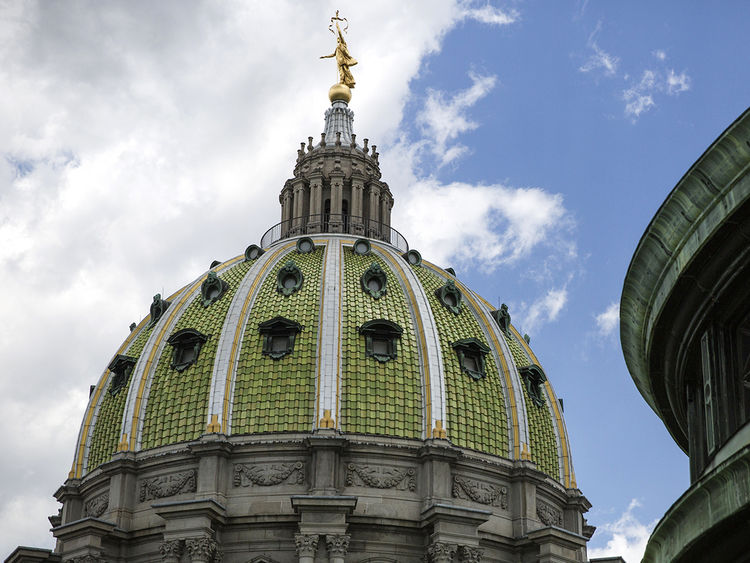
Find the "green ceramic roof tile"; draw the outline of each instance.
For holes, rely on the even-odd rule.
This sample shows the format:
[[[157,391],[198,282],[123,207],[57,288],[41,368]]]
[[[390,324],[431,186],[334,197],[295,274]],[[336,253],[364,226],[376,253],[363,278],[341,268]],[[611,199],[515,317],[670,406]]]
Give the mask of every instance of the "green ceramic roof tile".
[[[100,405],[97,418],[93,430],[87,464],[87,470],[92,469],[105,462],[109,461],[116,449],[121,437],[120,435],[123,413],[132,377],[132,373],[125,385],[114,397],[108,392],[108,388],[104,390],[104,396]],[[152,330],[144,323],[144,327],[123,354],[135,358],[139,357]]]
[[[214,363],[221,330],[234,294],[242,279],[250,268],[251,262],[242,262],[220,273],[219,277],[229,284],[227,291],[219,300],[207,307],[203,306],[200,294],[192,300],[173,329],[172,334],[188,327],[210,336],[201,349],[197,362],[180,372],[171,368],[173,347],[167,343],[158,361],[152,381],[144,419],[140,446],[145,449],[176,442],[195,439],[205,432],[209,396]]]
[[[527,418],[530,436],[531,457],[539,469],[558,480],[560,479],[559,472],[559,461],[556,436],[554,430],[552,416],[548,406],[538,407],[532,402],[525,385],[522,385],[527,411]],[[506,334],[505,337],[514,359],[517,368],[529,366],[532,362],[520,343],[513,334]]]
[[[342,354],[342,390],[341,425],[342,431],[419,438],[422,432],[422,406],[421,377],[416,336],[408,304],[402,288],[389,266],[376,255],[358,255],[349,248],[344,248],[344,276],[342,296],[342,308],[343,316],[341,330]],[[387,319],[399,325],[404,330],[397,342],[397,357],[384,363],[365,355],[365,337],[359,333],[358,327],[372,319]],[[387,273],[386,294],[376,300],[361,289],[360,278],[374,261]]]
[[[411,266],[422,284],[431,307],[439,335],[443,359],[448,421],[447,426],[448,438],[458,446],[480,450],[484,452],[507,457],[509,448],[508,427],[503,388],[498,369],[492,354],[485,355],[486,377],[476,381],[462,371],[457,355],[451,344],[462,339],[474,337],[486,344],[484,334],[475,317],[464,303],[460,314],[456,315],[440,303],[435,295],[435,290],[445,284],[444,280],[425,266]]]
[[[316,357],[322,270],[324,249],[319,247],[309,254],[290,253],[281,257],[263,282],[248,319],[239,356],[239,364],[235,378],[231,433],[236,434],[256,432],[309,431],[312,427],[314,416]],[[296,337],[293,353],[276,360],[262,354],[262,338],[258,330],[258,324],[280,315],[299,323],[304,327]],[[277,273],[289,259],[293,259],[304,275],[304,280],[301,289],[287,297],[277,291]]]

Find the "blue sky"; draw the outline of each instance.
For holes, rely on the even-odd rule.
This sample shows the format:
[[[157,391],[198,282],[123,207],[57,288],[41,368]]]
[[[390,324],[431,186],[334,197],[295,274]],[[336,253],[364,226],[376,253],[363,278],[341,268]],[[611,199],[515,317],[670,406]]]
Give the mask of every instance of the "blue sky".
[[[459,277],[491,302],[508,304],[515,324],[525,331],[564,405],[579,486],[594,505],[588,520],[599,529],[590,544],[591,554],[619,554],[637,561],[651,526],[688,485],[688,462],[634,388],[620,353],[616,308],[628,262],[646,225],[676,182],[701,153],[747,106],[750,71],[744,61],[750,5],[737,1],[714,6],[693,2],[444,2],[298,3],[133,2],[128,4],[7,2],[0,4],[0,117],[5,134],[0,137],[0,269],[7,289],[0,298],[0,316],[14,321],[0,328],[0,354],[7,366],[0,378],[0,407],[17,431],[4,434],[1,445],[16,454],[0,461],[0,527],[11,532],[0,543],[0,554],[19,544],[50,545],[46,516],[57,510],[50,495],[65,478],[88,391],[135,320],[146,315],[153,293],[173,291],[205,270],[212,260],[238,255],[278,219],[278,193],[290,174],[299,141],[320,134],[333,63],[316,58],[332,50],[327,20],[337,8],[350,19],[349,50],[359,61],[352,104],[357,135],[378,145],[384,176],[395,196],[394,224],[427,259],[456,269]],[[23,522],[13,517],[19,509],[30,515]]]

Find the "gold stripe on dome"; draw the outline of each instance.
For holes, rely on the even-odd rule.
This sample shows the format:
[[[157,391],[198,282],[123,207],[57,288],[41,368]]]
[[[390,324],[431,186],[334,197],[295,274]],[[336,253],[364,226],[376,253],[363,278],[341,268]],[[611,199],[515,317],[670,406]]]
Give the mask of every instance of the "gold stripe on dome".
[[[133,411],[133,418],[131,423],[130,444],[130,450],[134,451],[136,447],[138,428],[140,417],[141,405],[144,399],[143,394],[147,381],[149,377],[156,353],[159,349],[159,343],[163,341],[166,332],[170,327],[173,320],[183,311],[183,307],[188,300],[194,297],[195,289],[200,287],[207,277],[208,271],[188,286],[182,298],[178,303],[174,303],[167,309],[168,315],[167,319],[162,324],[158,335],[154,341],[154,345],[151,349],[139,384]],[[221,265],[221,269],[216,271],[223,271],[244,259],[244,255],[229,260]]]
[[[235,330],[226,376],[222,412],[222,419],[221,426],[226,434],[230,432],[229,423],[229,407],[231,384],[235,364],[238,351],[239,340],[243,332],[244,325],[250,304],[254,298],[259,284],[265,277],[270,267],[281,253],[295,245],[297,241],[292,241],[276,249],[264,265],[261,271],[257,273],[243,304],[240,315],[240,319]]]
[[[380,249],[384,251],[380,255],[390,263],[397,270],[396,274],[401,278],[404,287],[411,303],[412,309],[416,318],[415,327],[419,328],[417,332],[423,357],[426,359],[428,352],[425,336],[424,325],[419,307],[410,282],[407,279],[404,271],[398,261],[385,249]],[[431,376],[429,366],[429,362],[423,360],[422,365],[424,372],[425,388],[424,390],[425,414],[428,419],[423,427],[428,438],[432,435],[432,412],[431,389]],[[444,439],[446,437],[447,425],[445,429],[441,427],[442,434]],[[448,413],[443,413],[445,417]]]
[[[575,477],[572,473],[572,461],[569,454],[567,431],[561,414],[558,400],[548,379],[544,384],[552,405],[553,412],[560,438],[560,446],[562,450],[563,468],[564,485],[568,488],[575,487]],[[535,364],[540,365],[539,361],[530,347],[514,327],[510,326],[517,340]]]
[[[500,359],[501,366],[506,385],[506,389],[510,405],[513,436],[513,453],[514,459],[521,459],[522,452],[520,446],[520,436],[518,411],[508,365],[505,356],[502,352],[502,348],[495,334],[494,330],[490,329],[489,334]],[[481,320],[486,324],[486,320],[482,314],[474,292],[467,288],[466,286],[456,279],[456,285],[460,288],[462,293],[472,305],[475,311],[479,312]],[[423,264],[442,274],[447,279],[454,279],[450,275],[441,268],[429,262],[423,260]]]

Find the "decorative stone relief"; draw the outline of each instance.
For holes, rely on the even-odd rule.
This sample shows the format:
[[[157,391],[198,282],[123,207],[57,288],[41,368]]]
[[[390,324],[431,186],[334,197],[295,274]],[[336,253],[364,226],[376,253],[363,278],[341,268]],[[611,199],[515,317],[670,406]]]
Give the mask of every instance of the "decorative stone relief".
[[[326,544],[329,555],[329,557],[343,557],[347,554],[350,539],[350,535],[346,534],[340,535],[326,535]]]
[[[196,470],[190,470],[188,471],[141,480],[139,489],[140,491],[139,498],[140,502],[172,496],[182,493],[196,492]]]
[[[235,487],[262,486],[271,486],[278,485],[282,483],[293,484],[300,484],[304,483],[304,463],[300,461],[292,463],[278,463],[259,465],[255,465],[235,464],[233,483]]]
[[[470,500],[482,504],[493,506],[497,506],[503,509],[507,509],[507,488],[503,486],[494,485],[484,482],[466,478],[456,475],[453,480],[453,488],[452,493],[453,497]]]
[[[64,560],[64,563],[106,563],[105,559],[101,558],[91,555],[86,555],[80,556]]]
[[[484,550],[480,548],[467,546],[460,546],[458,549],[458,560],[463,563],[480,563],[482,559],[483,552]]]
[[[365,486],[375,488],[385,489],[408,490],[412,492],[416,490],[416,471],[412,468],[403,468],[355,464],[351,463],[347,466],[346,486]]]
[[[536,511],[539,518],[546,526],[562,526],[563,522],[563,516],[562,511],[542,501],[537,500],[537,507]]]
[[[183,544],[181,540],[165,540],[160,545],[159,550],[164,561],[179,561],[180,558],[183,552]]]
[[[84,515],[88,517],[93,517],[97,518],[105,512],[109,503],[109,492],[105,492],[87,501],[84,507]]]
[[[299,534],[295,534],[295,546],[298,557],[314,557],[317,550],[319,535]]]
[[[218,543],[214,539],[207,537],[201,537],[199,538],[191,538],[185,540],[185,546],[188,554],[193,562],[197,562],[216,563],[220,562],[222,558]]]
[[[443,542],[434,542],[427,547],[427,559],[428,563],[446,563],[452,561],[457,551],[457,545]]]

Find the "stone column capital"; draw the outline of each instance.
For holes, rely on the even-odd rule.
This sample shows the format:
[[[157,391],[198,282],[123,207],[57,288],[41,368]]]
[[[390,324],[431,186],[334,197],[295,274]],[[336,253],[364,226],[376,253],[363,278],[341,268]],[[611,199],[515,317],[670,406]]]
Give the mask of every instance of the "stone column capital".
[[[464,563],[479,563],[482,561],[483,549],[476,547],[464,546],[460,546],[458,549],[459,562]]]
[[[165,540],[159,545],[159,550],[163,561],[169,563],[178,563],[183,552],[184,548],[183,544],[181,540]]]
[[[339,534],[337,535],[326,535],[326,544],[329,555],[330,558],[339,557],[343,558],[347,554],[350,539],[350,535],[346,534]]]
[[[429,563],[450,563],[453,559],[457,550],[457,545],[455,544],[443,542],[432,542],[427,548],[427,559]]]
[[[318,534],[303,534],[299,533],[295,535],[295,544],[297,555],[300,557],[314,557],[317,549],[319,538]]]
[[[192,563],[212,563],[221,561],[221,556],[219,551],[219,547],[216,541],[208,537],[201,537],[197,538],[190,538],[185,540],[185,547]]]

